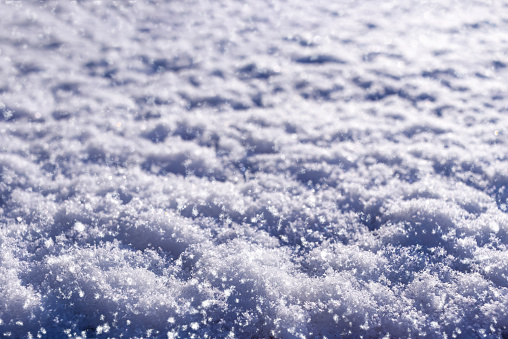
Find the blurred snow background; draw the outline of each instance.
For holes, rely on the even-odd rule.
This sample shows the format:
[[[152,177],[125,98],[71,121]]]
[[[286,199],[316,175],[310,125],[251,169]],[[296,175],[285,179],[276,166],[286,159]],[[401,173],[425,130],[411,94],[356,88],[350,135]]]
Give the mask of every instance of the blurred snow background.
[[[0,335],[8,337],[196,337],[285,338],[340,337],[508,337],[508,91],[508,3],[504,1],[166,1],[1,1],[0,12]]]

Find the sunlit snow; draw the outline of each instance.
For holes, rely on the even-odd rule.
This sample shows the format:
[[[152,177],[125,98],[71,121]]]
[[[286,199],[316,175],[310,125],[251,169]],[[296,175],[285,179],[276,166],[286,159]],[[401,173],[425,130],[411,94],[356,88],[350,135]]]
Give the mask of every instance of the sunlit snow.
[[[296,0],[256,1],[47,1],[0,1],[0,336],[16,338],[361,338],[508,338],[508,1],[310,1]]]

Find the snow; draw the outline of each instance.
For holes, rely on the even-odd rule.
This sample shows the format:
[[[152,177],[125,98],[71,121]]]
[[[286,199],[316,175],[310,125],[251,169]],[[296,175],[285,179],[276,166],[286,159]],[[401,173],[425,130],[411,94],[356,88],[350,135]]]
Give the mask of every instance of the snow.
[[[505,338],[508,334],[508,100],[505,80],[508,70],[507,1],[302,1],[136,1],[123,2],[95,1],[5,1],[0,3],[0,336],[19,338],[52,337],[204,338],[463,337]]]

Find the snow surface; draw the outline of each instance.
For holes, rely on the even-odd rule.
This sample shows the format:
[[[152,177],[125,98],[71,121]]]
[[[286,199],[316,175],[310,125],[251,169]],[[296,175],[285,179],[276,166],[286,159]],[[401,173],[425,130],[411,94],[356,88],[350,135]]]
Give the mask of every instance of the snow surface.
[[[290,1],[1,1],[0,10],[0,335],[15,337],[187,337],[292,338],[351,337],[508,338],[508,57],[508,1]]]

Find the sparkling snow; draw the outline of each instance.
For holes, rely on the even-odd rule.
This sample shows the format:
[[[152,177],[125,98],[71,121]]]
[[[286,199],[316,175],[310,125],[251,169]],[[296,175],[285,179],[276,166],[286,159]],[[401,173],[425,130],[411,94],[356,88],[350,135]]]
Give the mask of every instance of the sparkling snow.
[[[2,1],[0,5],[0,289],[0,336],[19,338],[121,338],[320,338],[349,337],[508,338],[508,1],[314,1],[292,0],[262,1]]]

